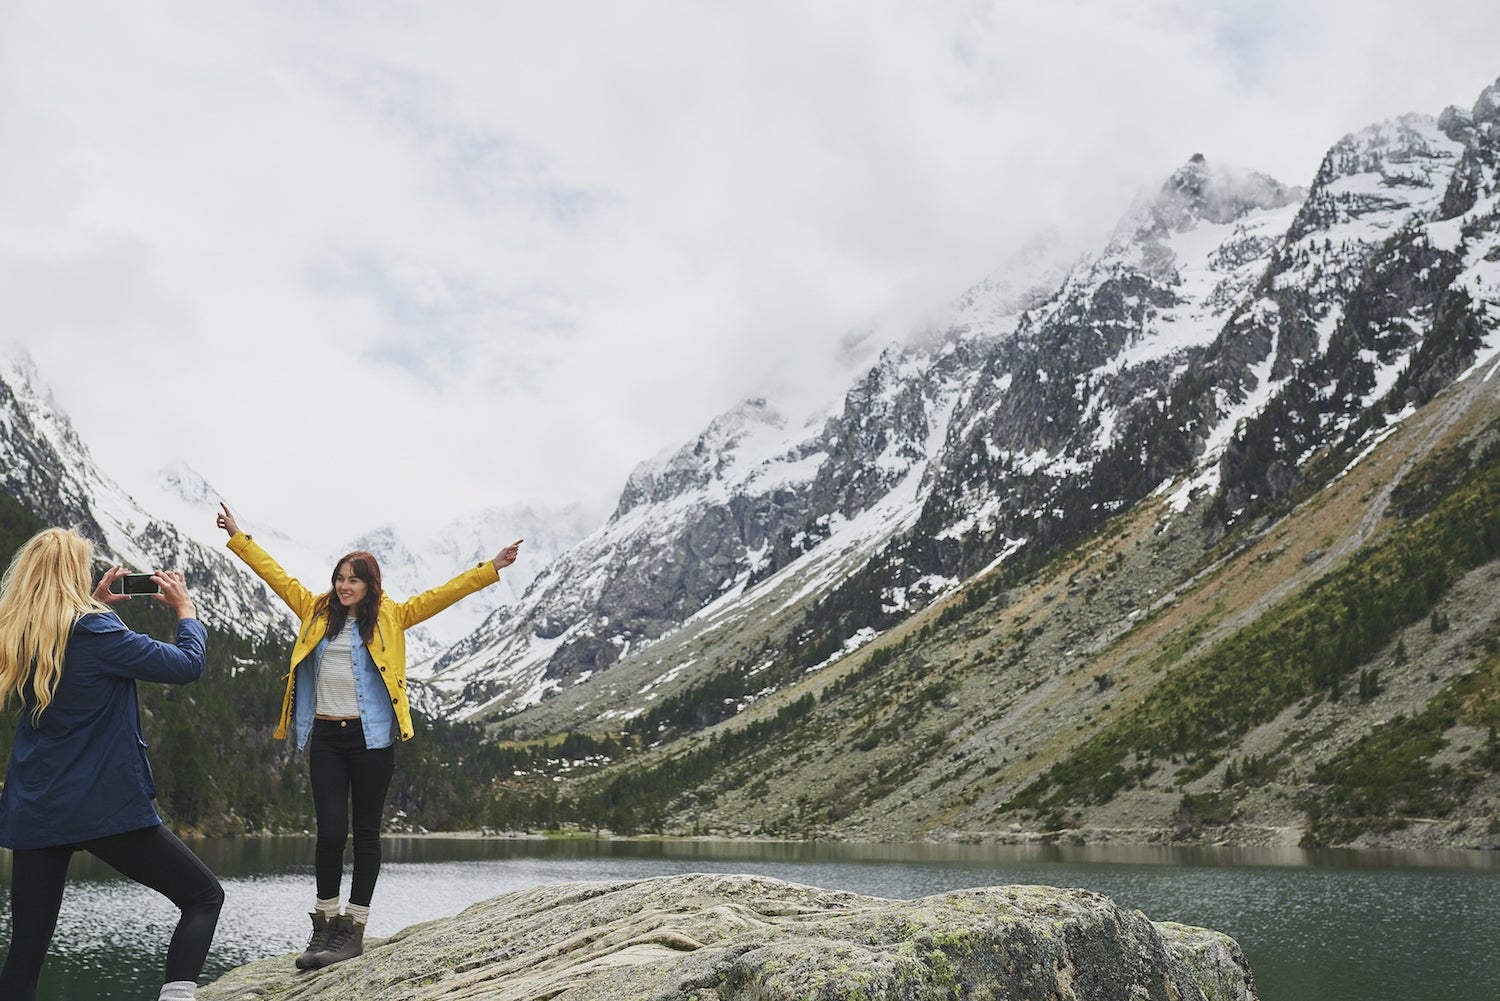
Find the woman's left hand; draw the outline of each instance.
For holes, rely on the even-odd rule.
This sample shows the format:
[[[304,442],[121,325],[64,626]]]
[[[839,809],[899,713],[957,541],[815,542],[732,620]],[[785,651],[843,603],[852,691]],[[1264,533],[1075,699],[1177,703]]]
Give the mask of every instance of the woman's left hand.
[[[519,547],[524,540],[518,540],[499,552],[492,561],[497,572],[514,563],[518,555]]]
[[[129,571],[119,566],[114,566],[104,572],[93,594],[94,599],[107,605],[130,600],[130,595],[111,592],[110,586],[113,581],[126,575]]]

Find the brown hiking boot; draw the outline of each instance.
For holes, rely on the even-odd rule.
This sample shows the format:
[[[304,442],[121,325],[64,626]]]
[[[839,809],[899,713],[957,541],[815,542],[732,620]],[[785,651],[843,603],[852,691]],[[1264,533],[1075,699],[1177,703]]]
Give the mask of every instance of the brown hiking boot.
[[[365,924],[355,921],[347,915],[340,915],[329,921],[329,932],[324,950],[318,953],[315,958],[316,966],[327,967],[362,954]]]
[[[296,969],[311,969],[322,965],[317,956],[327,948],[331,922],[322,912],[315,911],[310,913],[313,929],[306,948],[295,960]]]

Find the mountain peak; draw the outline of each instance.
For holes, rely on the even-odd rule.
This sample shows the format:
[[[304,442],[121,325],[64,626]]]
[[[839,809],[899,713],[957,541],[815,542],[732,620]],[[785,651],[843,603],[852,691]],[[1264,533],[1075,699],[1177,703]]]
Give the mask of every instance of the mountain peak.
[[[1451,105],[1444,109],[1437,121],[1439,129],[1451,139],[1457,142],[1469,142],[1475,129],[1500,128],[1500,78],[1495,83],[1482,90],[1470,110]]]
[[[1500,77],[1496,82],[1483,90],[1476,101],[1471,113],[1474,124],[1489,124],[1500,126]]]
[[[157,482],[163,492],[179,500],[206,505],[211,507],[217,503],[220,495],[198,471],[184,462],[176,462],[163,467],[158,471]]]
[[[1253,214],[1269,212],[1304,201],[1308,193],[1301,187],[1289,187],[1266,174],[1243,167],[1213,162],[1199,152],[1171,173],[1155,194],[1141,194],[1114,230],[1105,255],[1154,262],[1150,269],[1171,268],[1174,254],[1166,248],[1179,236],[1205,227],[1225,227],[1245,224]]]
[[[759,432],[779,445],[786,418],[764,398],[749,398],[711,420],[706,429],[692,441],[671,452],[640,463],[631,473],[617,505],[615,518],[643,503],[657,502],[707,485],[733,465],[729,456]]]
[[[1233,222],[1256,210],[1282,207],[1302,197],[1299,189],[1289,188],[1270,176],[1247,168],[1211,163],[1202,153],[1195,153],[1185,164],[1174,171],[1163,185],[1152,204],[1154,220],[1167,231],[1178,232],[1191,228],[1199,221],[1221,224]]]

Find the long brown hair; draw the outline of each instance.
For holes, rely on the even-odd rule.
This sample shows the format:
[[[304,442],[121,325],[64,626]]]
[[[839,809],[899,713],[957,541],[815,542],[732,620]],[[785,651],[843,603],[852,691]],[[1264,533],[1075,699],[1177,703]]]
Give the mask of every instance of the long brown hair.
[[[348,562],[354,577],[367,584],[367,593],[355,608],[356,626],[364,642],[368,645],[373,639],[382,592],[381,575],[377,558],[372,554],[363,550],[346,554],[337,561],[330,575],[330,591],[319,598],[315,613],[322,612],[327,616],[327,635],[334,636],[344,627],[349,612],[338,599],[334,583],[340,567]]]
[[[90,586],[93,543],[70,529],[50,528],[40,531],[19,549],[0,582],[0,708],[15,691],[24,705],[30,703],[35,722],[51,702],[59,682],[67,645],[76,621],[84,613],[109,610],[94,598]]]

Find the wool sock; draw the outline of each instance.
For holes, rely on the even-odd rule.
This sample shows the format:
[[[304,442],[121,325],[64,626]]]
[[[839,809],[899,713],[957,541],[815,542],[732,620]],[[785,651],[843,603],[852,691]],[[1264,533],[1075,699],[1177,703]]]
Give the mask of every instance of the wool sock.
[[[177,981],[164,984],[161,989],[158,1001],[194,1001],[196,986],[195,981]]]
[[[358,924],[368,924],[369,905],[359,905],[351,903],[345,907],[345,915],[349,917]]]
[[[337,896],[332,898],[316,898],[315,911],[322,914],[329,919],[336,917],[340,911],[341,898]]]

